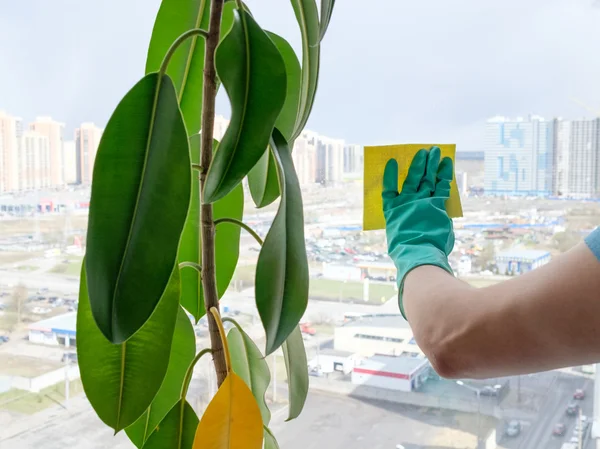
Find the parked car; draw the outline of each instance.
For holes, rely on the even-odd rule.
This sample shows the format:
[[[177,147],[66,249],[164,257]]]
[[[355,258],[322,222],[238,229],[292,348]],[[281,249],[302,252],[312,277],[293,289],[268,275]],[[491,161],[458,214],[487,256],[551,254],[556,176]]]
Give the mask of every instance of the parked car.
[[[501,388],[501,385],[497,385],[493,386],[487,386],[483,387],[480,391],[480,395],[485,396],[498,396],[499,392]]]
[[[77,363],[78,361],[77,353],[75,352],[67,352],[62,354],[61,363],[62,361],[64,363],[68,361],[69,362]]]
[[[6,343],[10,341],[10,338],[7,336],[0,336],[0,343]]]
[[[564,435],[566,431],[566,427],[565,424],[561,423],[556,423],[552,431],[552,435],[557,436],[562,436]]]
[[[521,426],[520,421],[516,420],[511,420],[506,426],[504,431],[505,435],[511,437],[515,437],[519,435],[521,430]]]
[[[578,414],[579,410],[579,406],[575,403],[571,403],[567,406],[566,411],[566,415],[571,416],[575,416]]]
[[[576,389],[573,395],[573,398],[577,400],[583,400],[585,397],[585,391],[582,389]]]

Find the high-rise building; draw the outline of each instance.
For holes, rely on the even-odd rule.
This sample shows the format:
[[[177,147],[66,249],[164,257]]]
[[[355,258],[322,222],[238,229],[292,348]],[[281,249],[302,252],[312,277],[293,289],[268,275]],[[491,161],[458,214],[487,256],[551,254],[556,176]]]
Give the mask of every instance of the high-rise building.
[[[351,175],[358,175],[362,174],[363,170],[364,160],[364,155],[362,146],[358,145],[345,145],[343,151],[343,173]]]
[[[24,191],[41,189],[49,187],[53,185],[52,170],[52,162],[50,144],[48,137],[32,130],[23,133],[20,139],[19,152],[19,185],[18,190]]]
[[[48,140],[50,153],[50,162],[51,186],[62,186],[65,184],[64,167],[64,149],[63,145],[64,135],[64,124],[56,121],[49,117],[37,117],[35,121],[29,125],[29,129],[36,132],[41,135],[46,136]]]
[[[334,139],[320,136],[317,138],[316,159],[316,182],[323,184],[333,183],[342,181],[343,177],[344,161],[344,141],[339,139]]]
[[[75,130],[75,135],[77,174],[77,183],[89,185],[92,179],[94,162],[103,130],[92,123],[82,123],[80,127]]]
[[[63,150],[64,180],[66,184],[73,184],[77,183],[77,154],[75,141],[64,141],[63,146]]]
[[[213,135],[214,138],[220,141],[224,135],[226,131],[229,124],[229,120],[224,117],[220,115],[216,115],[214,120]]]
[[[513,120],[503,117],[497,117],[490,119],[486,125],[485,142],[485,194],[492,195],[543,196],[551,195],[553,187],[554,161],[553,151],[554,147],[554,130],[553,121],[546,121],[542,118],[537,116],[531,116],[525,119],[521,118]]]
[[[22,127],[22,119],[8,115],[6,112],[0,111],[0,193],[15,191],[19,190],[19,145],[23,130]]]
[[[297,175],[301,186],[305,186],[316,182],[316,160],[317,142],[318,136],[313,132],[305,130],[299,135],[295,141],[292,156]]]
[[[576,120],[570,121],[556,120],[556,131],[555,146],[556,158],[554,190],[554,195],[578,198],[600,197],[600,118],[588,120]]]

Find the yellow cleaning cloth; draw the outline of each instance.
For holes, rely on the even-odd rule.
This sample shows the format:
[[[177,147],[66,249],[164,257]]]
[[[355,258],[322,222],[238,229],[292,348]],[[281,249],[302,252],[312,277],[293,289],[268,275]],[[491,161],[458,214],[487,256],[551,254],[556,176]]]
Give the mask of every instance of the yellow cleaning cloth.
[[[441,150],[441,157],[450,157],[455,162],[456,144],[399,144],[397,145],[375,146],[365,146],[364,151],[364,183],[363,224],[363,230],[385,229],[385,222],[382,207],[382,184],[384,169],[388,160],[392,158],[397,159],[399,170],[399,189],[401,189],[408,172],[409,167],[415,154],[422,148],[428,149],[437,145]],[[455,179],[452,179],[450,197],[446,203],[447,212],[451,218],[462,217],[463,213],[459,195]]]

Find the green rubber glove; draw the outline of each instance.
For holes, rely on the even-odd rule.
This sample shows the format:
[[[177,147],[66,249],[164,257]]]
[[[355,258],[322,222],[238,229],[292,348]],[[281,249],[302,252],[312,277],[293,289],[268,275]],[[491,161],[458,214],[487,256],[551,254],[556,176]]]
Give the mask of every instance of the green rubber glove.
[[[383,210],[386,223],[386,232],[389,255],[396,265],[399,290],[399,304],[402,315],[406,318],[402,301],[404,279],[411,270],[421,265],[435,265],[453,274],[447,258],[454,245],[454,235],[452,222],[446,211],[445,203],[450,193],[450,185],[453,175],[452,160],[446,157],[440,162],[441,155],[439,147],[432,147],[430,151],[421,149],[414,157],[401,191],[398,193],[398,165],[396,159],[390,159],[386,165],[383,178]]]

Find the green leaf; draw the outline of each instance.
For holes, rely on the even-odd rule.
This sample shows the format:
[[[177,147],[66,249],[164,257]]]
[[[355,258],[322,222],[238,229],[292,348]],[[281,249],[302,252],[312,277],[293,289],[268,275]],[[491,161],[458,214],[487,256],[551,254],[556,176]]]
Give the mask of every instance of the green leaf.
[[[287,421],[297,418],[302,411],[308,394],[309,382],[306,353],[300,328],[296,327],[282,346],[288,381],[289,408],[289,412]]]
[[[145,449],[192,449],[194,439],[199,420],[196,414],[190,405],[185,399],[181,399],[175,404],[161,422],[154,430],[143,447]]]
[[[203,98],[203,75],[205,51],[205,39],[199,35],[185,41],[174,53],[168,66],[167,73],[173,80],[189,136],[196,133],[200,130]],[[158,71],[165,55],[173,42],[182,34],[191,29],[200,28],[208,31],[210,11],[210,0],[163,0],[155,21],[146,62],[146,74]],[[233,10],[236,4],[230,3],[224,6],[221,26],[223,35],[229,30],[233,21]]]
[[[301,82],[301,67],[295,52],[289,43],[283,37],[271,32],[267,33],[279,51],[284,61],[287,80],[286,85],[286,95],[284,105],[276,121],[275,126],[282,134],[289,143],[293,135],[300,98]]]
[[[267,150],[261,157],[257,163],[248,174],[248,183],[250,192],[256,207],[261,208],[270,204],[278,198],[280,194],[276,164],[271,149],[267,147]]]
[[[321,14],[320,22],[319,43],[323,40],[330,22],[334,7],[335,3],[335,0],[321,0],[321,8],[320,12]]]
[[[265,395],[271,379],[268,365],[259,349],[250,337],[237,325],[237,324],[229,332],[227,336],[229,347],[233,371],[242,378],[251,390],[259,406],[264,426],[269,424],[271,414],[265,400]]]
[[[187,136],[173,85],[169,77],[153,73],[144,77],[123,98],[112,115],[103,134],[95,161],[88,226],[86,268],[91,308],[98,327],[108,340],[114,343],[122,343],[131,337],[150,317],[167,285],[177,258],[177,248],[189,205],[191,184],[191,169]]]
[[[230,123],[208,171],[204,191],[204,202],[211,203],[221,198],[238,185],[241,181],[256,164],[265,151],[274,125],[285,102],[286,90],[286,77],[285,66],[282,56],[277,48],[248,12],[235,10],[234,15],[234,23],[229,33],[224,37],[217,50],[215,60],[217,72],[230,100],[232,111]]]
[[[297,56],[291,46],[286,40],[274,33],[268,32],[267,33],[283,57],[285,65],[287,80],[287,86],[285,103],[274,126],[279,129],[285,138],[289,140],[293,134],[298,110],[300,90],[301,71]],[[255,205],[260,208],[269,205],[280,196],[276,165],[271,151],[268,147],[258,162],[248,174],[249,188]]]
[[[180,399],[183,381],[187,370],[195,355],[195,333],[189,318],[184,310],[179,308],[167,372],[159,391],[148,409],[134,424],[125,429],[128,436],[137,447],[141,449],[152,432],[172,408]]]
[[[155,311],[151,317],[132,338],[122,344],[111,344],[98,328],[91,311],[86,279],[86,270],[82,268],[81,275],[77,321],[77,342],[78,362],[85,393],[96,413],[105,424],[118,431],[134,423],[148,408],[159,390],[167,372],[178,309],[179,287],[179,278],[178,269],[174,270],[170,281]]]
[[[302,39],[302,75],[300,97],[300,102],[292,141],[302,132],[310,115],[316,93],[318,80],[320,59],[319,31],[319,19],[318,12],[315,0],[291,0],[292,5],[301,31]]]
[[[233,276],[239,257],[240,227],[224,222],[217,227],[215,237],[217,286],[219,298],[225,293]],[[178,259],[180,263],[188,261],[201,265],[200,213],[200,205],[199,182],[198,177],[194,176],[192,182],[192,195],[189,212],[184,229],[181,236]],[[205,308],[200,273],[192,267],[181,268],[181,287],[182,291],[181,304],[198,320],[206,313]],[[227,217],[241,220],[243,216],[244,197],[242,184],[236,187],[226,196],[213,204],[213,219],[218,219]],[[192,163],[199,164],[200,152],[200,135],[195,135],[190,138],[190,144]],[[212,147],[216,148],[219,142],[215,141]]]
[[[306,309],[308,298],[309,275],[304,236],[304,224],[301,192],[289,149],[285,140],[279,131],[275,128],[271,142],[275,159],[277,163],[282,195],[278,210],[260,252],[256,269],[255,294],[258,311],[266,333],[266,355],[270,354],[280,346],[297,326]]]
[[[280,449],[277,441],[275,437],[269,429],[265,426],[264,429],[264,444],[263,449]]]

